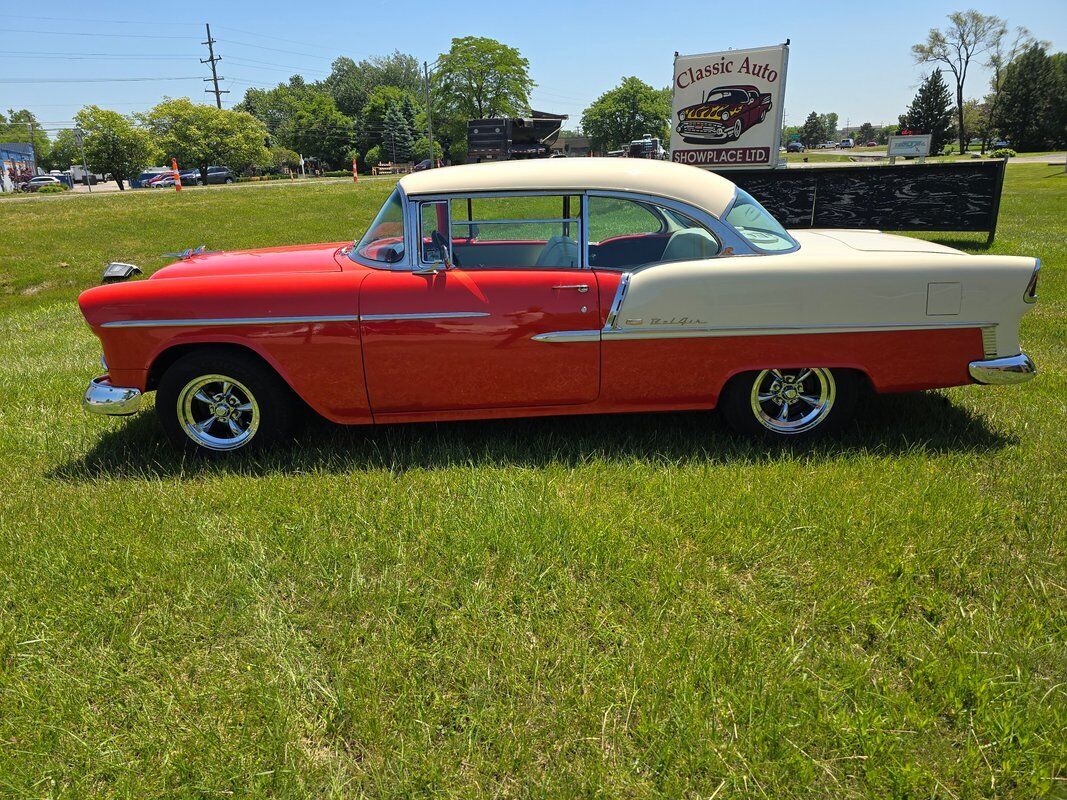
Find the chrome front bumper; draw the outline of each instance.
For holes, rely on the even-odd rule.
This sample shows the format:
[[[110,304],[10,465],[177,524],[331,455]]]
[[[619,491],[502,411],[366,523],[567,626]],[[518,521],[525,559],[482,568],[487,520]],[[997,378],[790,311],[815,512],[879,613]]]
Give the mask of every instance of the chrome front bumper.
[[[969,366],[969,373],[972,379],[978,383],[993,385],[1005,385],[1025,382],[1033,378],[1037,371],[1035,364],[1026,354],[1021,353],[1015,356],[971,362]]]
[[[136,413],[140,408],[142,396],[141,391],[135,388],[118,387],[111,385],[109,377],[105,375],[94,379],[90,383],[83,397],[82,405],[84,410],[95,414],[117,416],[123,416]]]

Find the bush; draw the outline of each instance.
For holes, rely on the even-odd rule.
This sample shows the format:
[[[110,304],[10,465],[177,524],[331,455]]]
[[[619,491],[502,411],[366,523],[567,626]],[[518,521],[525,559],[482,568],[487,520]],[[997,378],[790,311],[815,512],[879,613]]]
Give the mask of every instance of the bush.
[[[326,177],[351,177],[351,169],[346,170],[335,170],[325,171],[321,174]]]
[[[1010,148],[1000,148],[990,152],[989,157],[998,159],[1002,158],[1006,159],[1017,155],[1016,151]]]
[[[364,157],[364,161],[368,169],[371,169],[381,163],[381,150],[380,146],[374,146],[368,150]]]
[[[47,184],[36,190],[37,193],[42,194],[56,194],[68,191],[68,187],[64,184]]]

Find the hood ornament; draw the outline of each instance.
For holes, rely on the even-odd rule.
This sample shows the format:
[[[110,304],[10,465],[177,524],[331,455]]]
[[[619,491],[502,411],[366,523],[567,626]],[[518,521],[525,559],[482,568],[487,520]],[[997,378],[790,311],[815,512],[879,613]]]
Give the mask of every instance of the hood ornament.
[[[210,251],[206,250],[206,245],[203,244],[195,248],[188,248],[180,252],[169,252],[162,254],[165,257],[176,258],[184,261],[203,254],[215,253],[220,251]]]

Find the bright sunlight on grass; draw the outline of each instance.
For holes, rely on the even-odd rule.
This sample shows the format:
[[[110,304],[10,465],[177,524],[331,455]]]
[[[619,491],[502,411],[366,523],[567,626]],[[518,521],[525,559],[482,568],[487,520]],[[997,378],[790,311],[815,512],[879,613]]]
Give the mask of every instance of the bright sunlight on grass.
[[[505,797],[1026,798],[1067,793],[1067,607],[1065,454],[1067,410],[1067,177],[1056,166],[1010,165],[994,252],[1041,256],[1040,303],[1024,322],[1022,340],[1041,372],[1030,384],[875,398],[846,435],[808,448],[753,446],[727,435],[713,414],[666,414],[345,429],[311,422],[288,451],[218,463],[179,460],[167,447],[152,413],[109,421],[83,415],[78,402],[100,354],[73,301],[111,259],[157,269],[165,252],[205,244],[211,249],[356,239],[392,186],[389,181],[0,200],[0,483],[0,795],[10,797]],[[981,253],[980,236],[938,238]]]

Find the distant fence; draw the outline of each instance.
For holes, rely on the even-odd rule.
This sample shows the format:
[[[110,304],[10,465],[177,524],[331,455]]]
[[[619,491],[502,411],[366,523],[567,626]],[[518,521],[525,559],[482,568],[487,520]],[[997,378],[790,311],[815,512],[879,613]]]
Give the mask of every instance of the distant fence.
[[[989,161],[891,165],[859,165],[793,168],[772,170],[732,170],[721,173],[756,198],[787,228],[809,228],[876,229],[894,231],[979,231],[988,233],[987,241],[992,242],[995,235],[1006,161],[998,159]]]

